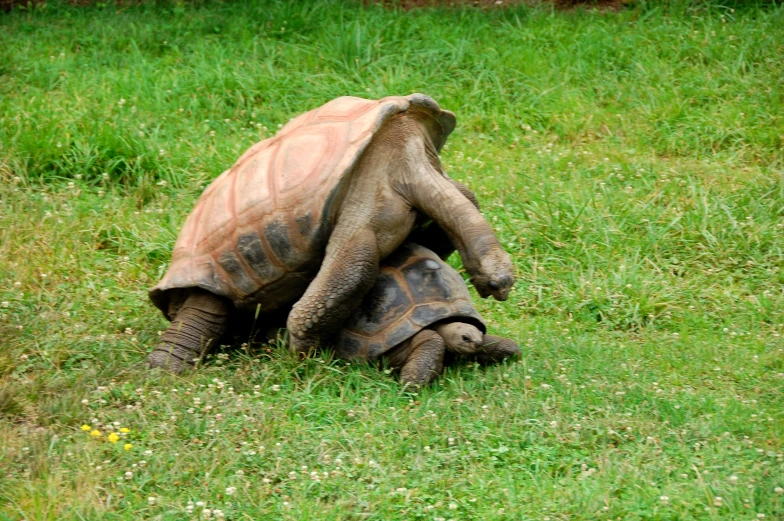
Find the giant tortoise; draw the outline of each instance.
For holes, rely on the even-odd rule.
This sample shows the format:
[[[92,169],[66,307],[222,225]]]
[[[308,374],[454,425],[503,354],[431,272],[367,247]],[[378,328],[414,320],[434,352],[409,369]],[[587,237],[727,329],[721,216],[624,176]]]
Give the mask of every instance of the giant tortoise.
[[[375,284],[365,296],[361,304],[347,320],[335,341],[336,356],[350,360],[375,361],[384,358],[391,367],[400,369],[400,383],[416,386],[427,384],[442,372],[445,356],[468,357],[487,363],[520,355],[520,348],[510,339],[485,334],[486,328],[484,321],[473,305],[466,285],[459,273],[439,258],[434,252],[417,244],[406,243],[386,259],[382,265]]]
[[[429,233],[420,238],[421,244],[438,243],[456,247],[479,295],[505,300],[514,281],[512,263],[477,207],[472,192],[447,177],[437,155],[455,125],[455,117],[426,95],[417,94],[373,100],[342,96],[292,120],[273,137],[254,145],[206,188],[189,215],[176,242],[168,272],[150,292],[150,298],[172,323],[148,358],[149,365],[179,372],[224,333],[230,312],[250,309],[262,315],[294,305],[287,321],[291,350],[305,355],[318,345],[328,343],[376,280],[380,262],[404,242],[411,232],[432,222]]]

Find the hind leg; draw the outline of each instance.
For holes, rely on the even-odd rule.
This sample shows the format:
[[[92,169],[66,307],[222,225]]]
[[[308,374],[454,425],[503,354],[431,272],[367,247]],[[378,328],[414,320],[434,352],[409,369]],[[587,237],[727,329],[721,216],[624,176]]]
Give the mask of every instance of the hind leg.
[[[225,332],[228,324],[229,311],[231,305],[228,300],[201,289],[193,289],[188,295],[174,317],[170,326],[162,336],[157,346],[147,358],[148,365],[152,368],[160,367],[177,374],[194,365],[196,359],[201,358],[208,350],[216,345]]]
[[[400,377],[400,382],[406,386],[411,386],[417,388],[428,384],[437,378],[443,370],[445,347],[444,339],[432,330],[425,329],[415,335],[411,340],[409,355],[401,368]]]

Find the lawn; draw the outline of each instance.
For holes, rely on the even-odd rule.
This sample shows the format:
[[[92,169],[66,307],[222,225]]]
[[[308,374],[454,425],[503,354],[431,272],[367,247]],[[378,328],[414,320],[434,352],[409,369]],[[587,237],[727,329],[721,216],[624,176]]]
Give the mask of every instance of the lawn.
[[[641,3],[616,12],[538,8],[393,10],[357,2],[314,1],[158,3],[69,7],[50,4],[0,15],[0,519],[59,520],[305,519],[318,520],[784,520],[784,6]],[[322,356],[299,363],[282,346],[250,345],[215,353],[197,372],[180,377],[147,372],[142,363],[167,323],[145,295],[165,270],[177,233],[200,191],[253,143],[270,136],[291,118],[340,95],[374,97],[424,92],[458,115],[458,126],[441,155],[448,173],[472,187],[515,263],[519,281],[508,302],[474,299],[493,331],[518,340],[523,359],[488,368],[456,366],[419,395],[408,394],[387,372]]]

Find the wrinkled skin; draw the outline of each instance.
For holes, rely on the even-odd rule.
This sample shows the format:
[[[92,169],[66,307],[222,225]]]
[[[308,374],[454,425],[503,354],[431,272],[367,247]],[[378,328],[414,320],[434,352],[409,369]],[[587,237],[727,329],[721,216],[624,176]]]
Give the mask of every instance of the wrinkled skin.
[[[412,109],[394,117],[379,130],[358,162],[346,188],[339,198],[321,266],[302,296],[294,305],[287,321],[291,351],[301,356],[310,354],[320,345],[326,345],[374,284],[381,261],[404,242],[418,224],[432,220],[433,224],[421,232],[418,241],[444,257],[456,248],[479,295],[505,301],[514,282],[514,271],[510,259],[495,236],[492,228],[478,211],[476,199],[468,189],[450,179],[442,169],[436,148],[430,136],[438,134],[427,127],[440,124],[426,113]],[[181,305],[172,315],[172,325],[148,359],[150,365],[180,372],[226,331],[229,316],[221,311],[231,304],[224,298],[193,289],[182,290]],[[196,318],[200,313],[209,316],[209,324]],[[422,347],[423,352],[437,351],[432,347]],[[431,346],[438,340],[416,344]]]

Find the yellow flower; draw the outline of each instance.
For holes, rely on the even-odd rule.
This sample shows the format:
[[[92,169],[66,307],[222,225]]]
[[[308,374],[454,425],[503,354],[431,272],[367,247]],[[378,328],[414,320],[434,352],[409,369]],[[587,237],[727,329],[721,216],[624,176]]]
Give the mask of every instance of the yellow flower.
[[[133,446],[132,444],[128,443],[127,442],[124,446],[124,450],[129,451]]]
[[[116,443],[119,439],[119,435],[117,435],[117,434],[113,432],[109,434],[107,438],[111,443]]]
[[[87,425],[88,424],[83,424],[80,429],[86,432],[91,430],[91,426]]]
[[[126,427],[123,427],[118,430],[123,433],[129,433],[130,431],[130,429]]]
[[[101,432],[98,430],[92,430],[90,433],[90,435],[94,437],[98,437],[101,436]]]

